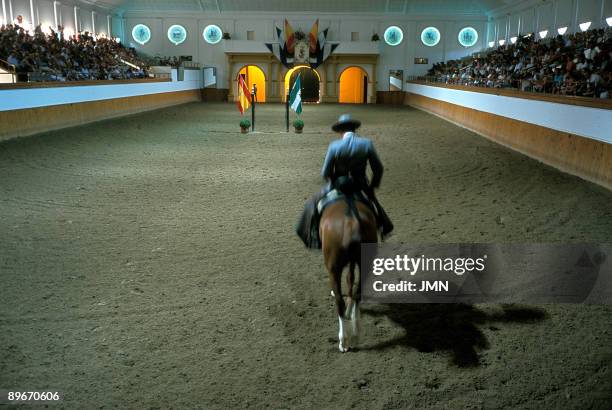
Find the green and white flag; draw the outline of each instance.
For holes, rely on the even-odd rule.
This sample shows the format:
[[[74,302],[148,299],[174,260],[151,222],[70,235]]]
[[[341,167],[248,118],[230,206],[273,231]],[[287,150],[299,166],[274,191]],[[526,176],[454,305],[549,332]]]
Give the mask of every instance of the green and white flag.
[[[301,87],[300,74],[299,73],[292,88],[290,92],[290,97],[289,102],[290,108],[298,114],[302,113]]]

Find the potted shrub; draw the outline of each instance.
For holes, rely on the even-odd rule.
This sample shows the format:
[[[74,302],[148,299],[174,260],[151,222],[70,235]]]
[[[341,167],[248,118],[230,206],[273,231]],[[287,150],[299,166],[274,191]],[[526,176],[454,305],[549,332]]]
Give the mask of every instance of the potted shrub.
[[[371,38],[371,41],[376,42],[374,41],[379,41],[380,39],[378,34],[376,33],[374,33]]]
[[[302,133],[302,129],[303,131],[304,124],[303,120],[299,119],[297,119],[293,121],[293,125],[295,130],[295,133]]]
[[[243,133],[247,133],[251,125],[251,123],[249,119],[248,119],[245,118],[240,121],[240,126],[242,134]]]
[[[222,36],[222,39],[226,40],[230,40],[231,38],[230,34],[228,32],[224,32]]]

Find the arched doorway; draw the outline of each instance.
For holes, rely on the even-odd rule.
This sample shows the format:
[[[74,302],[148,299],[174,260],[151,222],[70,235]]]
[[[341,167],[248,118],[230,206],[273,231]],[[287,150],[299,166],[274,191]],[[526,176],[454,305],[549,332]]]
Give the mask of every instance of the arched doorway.
[[[246,85],[251,91],[254,83],[257,85],[257,102],[266,102],[266,80],[264,72],[258,66],[252,65],[247,65],[242,67],[238,73],[235,80],[235,90],[234,95],[237,100],[238,98],[238,79],[240,75],[244,76]]]
[[[284,82],[285,84],[285,98],[293,86],[298,74],[300,74],[302,91],[301,97],[303,102],[311,102],[318,103],[320,100],[320,77],[317,71],[307,66],[297,66],[287,71]]]
[[[339,81],[339,103],[346,103],[363,104],[367,103],[368,78],[366,73],[361,67],[348,67],[341,73]]]

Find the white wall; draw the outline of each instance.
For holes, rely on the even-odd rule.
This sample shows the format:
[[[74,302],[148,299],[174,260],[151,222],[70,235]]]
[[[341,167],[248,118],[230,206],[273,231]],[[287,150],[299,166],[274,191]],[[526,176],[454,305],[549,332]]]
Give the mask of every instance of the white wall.
[[[552,129],[585,137],[612,144],[612,135],[609,131],[612,127],[612,114],[610,110],[587,107],[496,95],[492,94],[467,91],[409,83],[406,88],[408,92],[477,110],[541,126]]]
[[[184,70],[184,81],[177,81],[177,72],[175,68],[172,72],[172,81],[165,82],[120,84],[77,86],[17,89],[6,89],[0,90],[0,111],[4,111],[76,103],[146,95],[180,91],[193,90],[202,88],[202,73],[198,70]]]
[[[432,64],[447,59],[458,58],[477,52],[486,46],[486,16],[461,17],[455,16],[430,17],[424,16],[354,15],[327,13],[299,13],[286,15],[265,13],[205,14],[187,15],[183,13],[152,13],[133,12],[125,14],[122,19],[124,29],[121,33],[120,24],[114,26],[114,35],[122,36],[124,43],[150,55],[171,56],[187,55],[203,65],[216,67],[218,88],[226,88],[228,80],[226,51],[233,47],[230,42],[224,40],[215,45],[209,45],[202,39],[202,31],[207,24],[218,24],[223,31],[231,33],[232,41],[242,42],[246,40],[246,34],[249,29],[255,31],[255,40],[251,42],[253,51],[260,50],[265,54],[264,42],[275,42],[275,26],[282,27],[286,17],[294,29],[300,28],[308,34],[315,20],[319,18],[319,29],[329,28],[328,41],[344,43],[347,48],[359,49],[358,45],[351,44],[351,32],[359,32],[359,41],[365,49],[371,49],[370,40],[373,33],[377,33],[381,39],[386,28],[390,25],[396,25],[403,29],[404,35],[403,43],[395,47],[388,46],[382,40],[376,43],[379,55],[376,77],[378,82],[376,90],[385,91],[389,89],[388,78],[389,70],[403,69],[405,76],[424,74]],[[465,48],[459,44],[457,38],[459,30],[467,26],[473,26],[479,33],[479,41],[474,47]],[[181,24],[187,29],[188,37],[184,44],[176,46],[169,42],[166,36],[167,28],[173,24]],[[430,25],[436,26],[441,32],[441,42],[433,47],[424,46],[420,40],[421,30]],[[152,32],[152,38],[146,45],[140,45],[131,38],[132,27],[140,23],[148,25]],[[429,65],[414,65],[415,57],[429,58]]]
[[[557,29],[561,27],[568,27],[567,33],[580,32],[579,24],[584,22],[591,21],[591,28],[607,27],[606,18],[612,17],[612,0],[527,0],[496,10],[490,17],[487,42],[505,39],[507,43],[511,37],[520,34],[538,33],[544,30],[548,30],[548,37],[557,35]],[[520,30],[515,29],[518,23]],[[490,33],[498,33],[497,36]]]

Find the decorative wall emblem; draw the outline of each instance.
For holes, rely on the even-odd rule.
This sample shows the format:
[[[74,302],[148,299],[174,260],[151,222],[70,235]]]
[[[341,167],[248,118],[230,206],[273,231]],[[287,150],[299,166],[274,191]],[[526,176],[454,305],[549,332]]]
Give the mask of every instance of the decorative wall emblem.
[[[434,27],[427,27],[422,31],[421,36],[421,40],[424,45],[432,47],[438,44],[440,40],[440,33],[438,29]]]
[[[149,27],[143,24],[138,24],[133,27],[132,32],[132,37],[138,44],[143,45],[150,41],[151,37],[151,31]]]
[[[389,26],[385,31],[383,36],[386,43],[391,46],[397,46],[402,42],[403,38],[403,32],[400,27],[394,26]]]
[[[329,28],[319,31],[319,20],[317,19],[308,35],[305,34],[299,30],[295,32],[287,20],[285,19],[283,29],[276,27],[278,43],[266,43],[266,46],[281,63],[288,68],[292,68],[296,63],[309,65],[314,69],[326,60],[337,47],[338,43],[332,44],[326,40]]]
[[[305,41],[300,41],[296,43],[294,51],[294,63],[309,63],[309,44]]]
[[[478,39],[478,33],[474,28],[470,27],[466,27],[461,29],[458,35],[458,40],[461,45],[465,47],[472,47],[477,43]]]
[[[220,27],[216,25],[209,25],[204,28],[203,32],[203,36],[205,41],[210,44],[216,44],[220,42],[222,38],[223,33]]]
[[[183,26],[179,25],[172,25],[168,30],[167,34],[168,40],[174,44],[174,45],[178,45],[182,43],[186,40],[187,36],[187,31]]]

